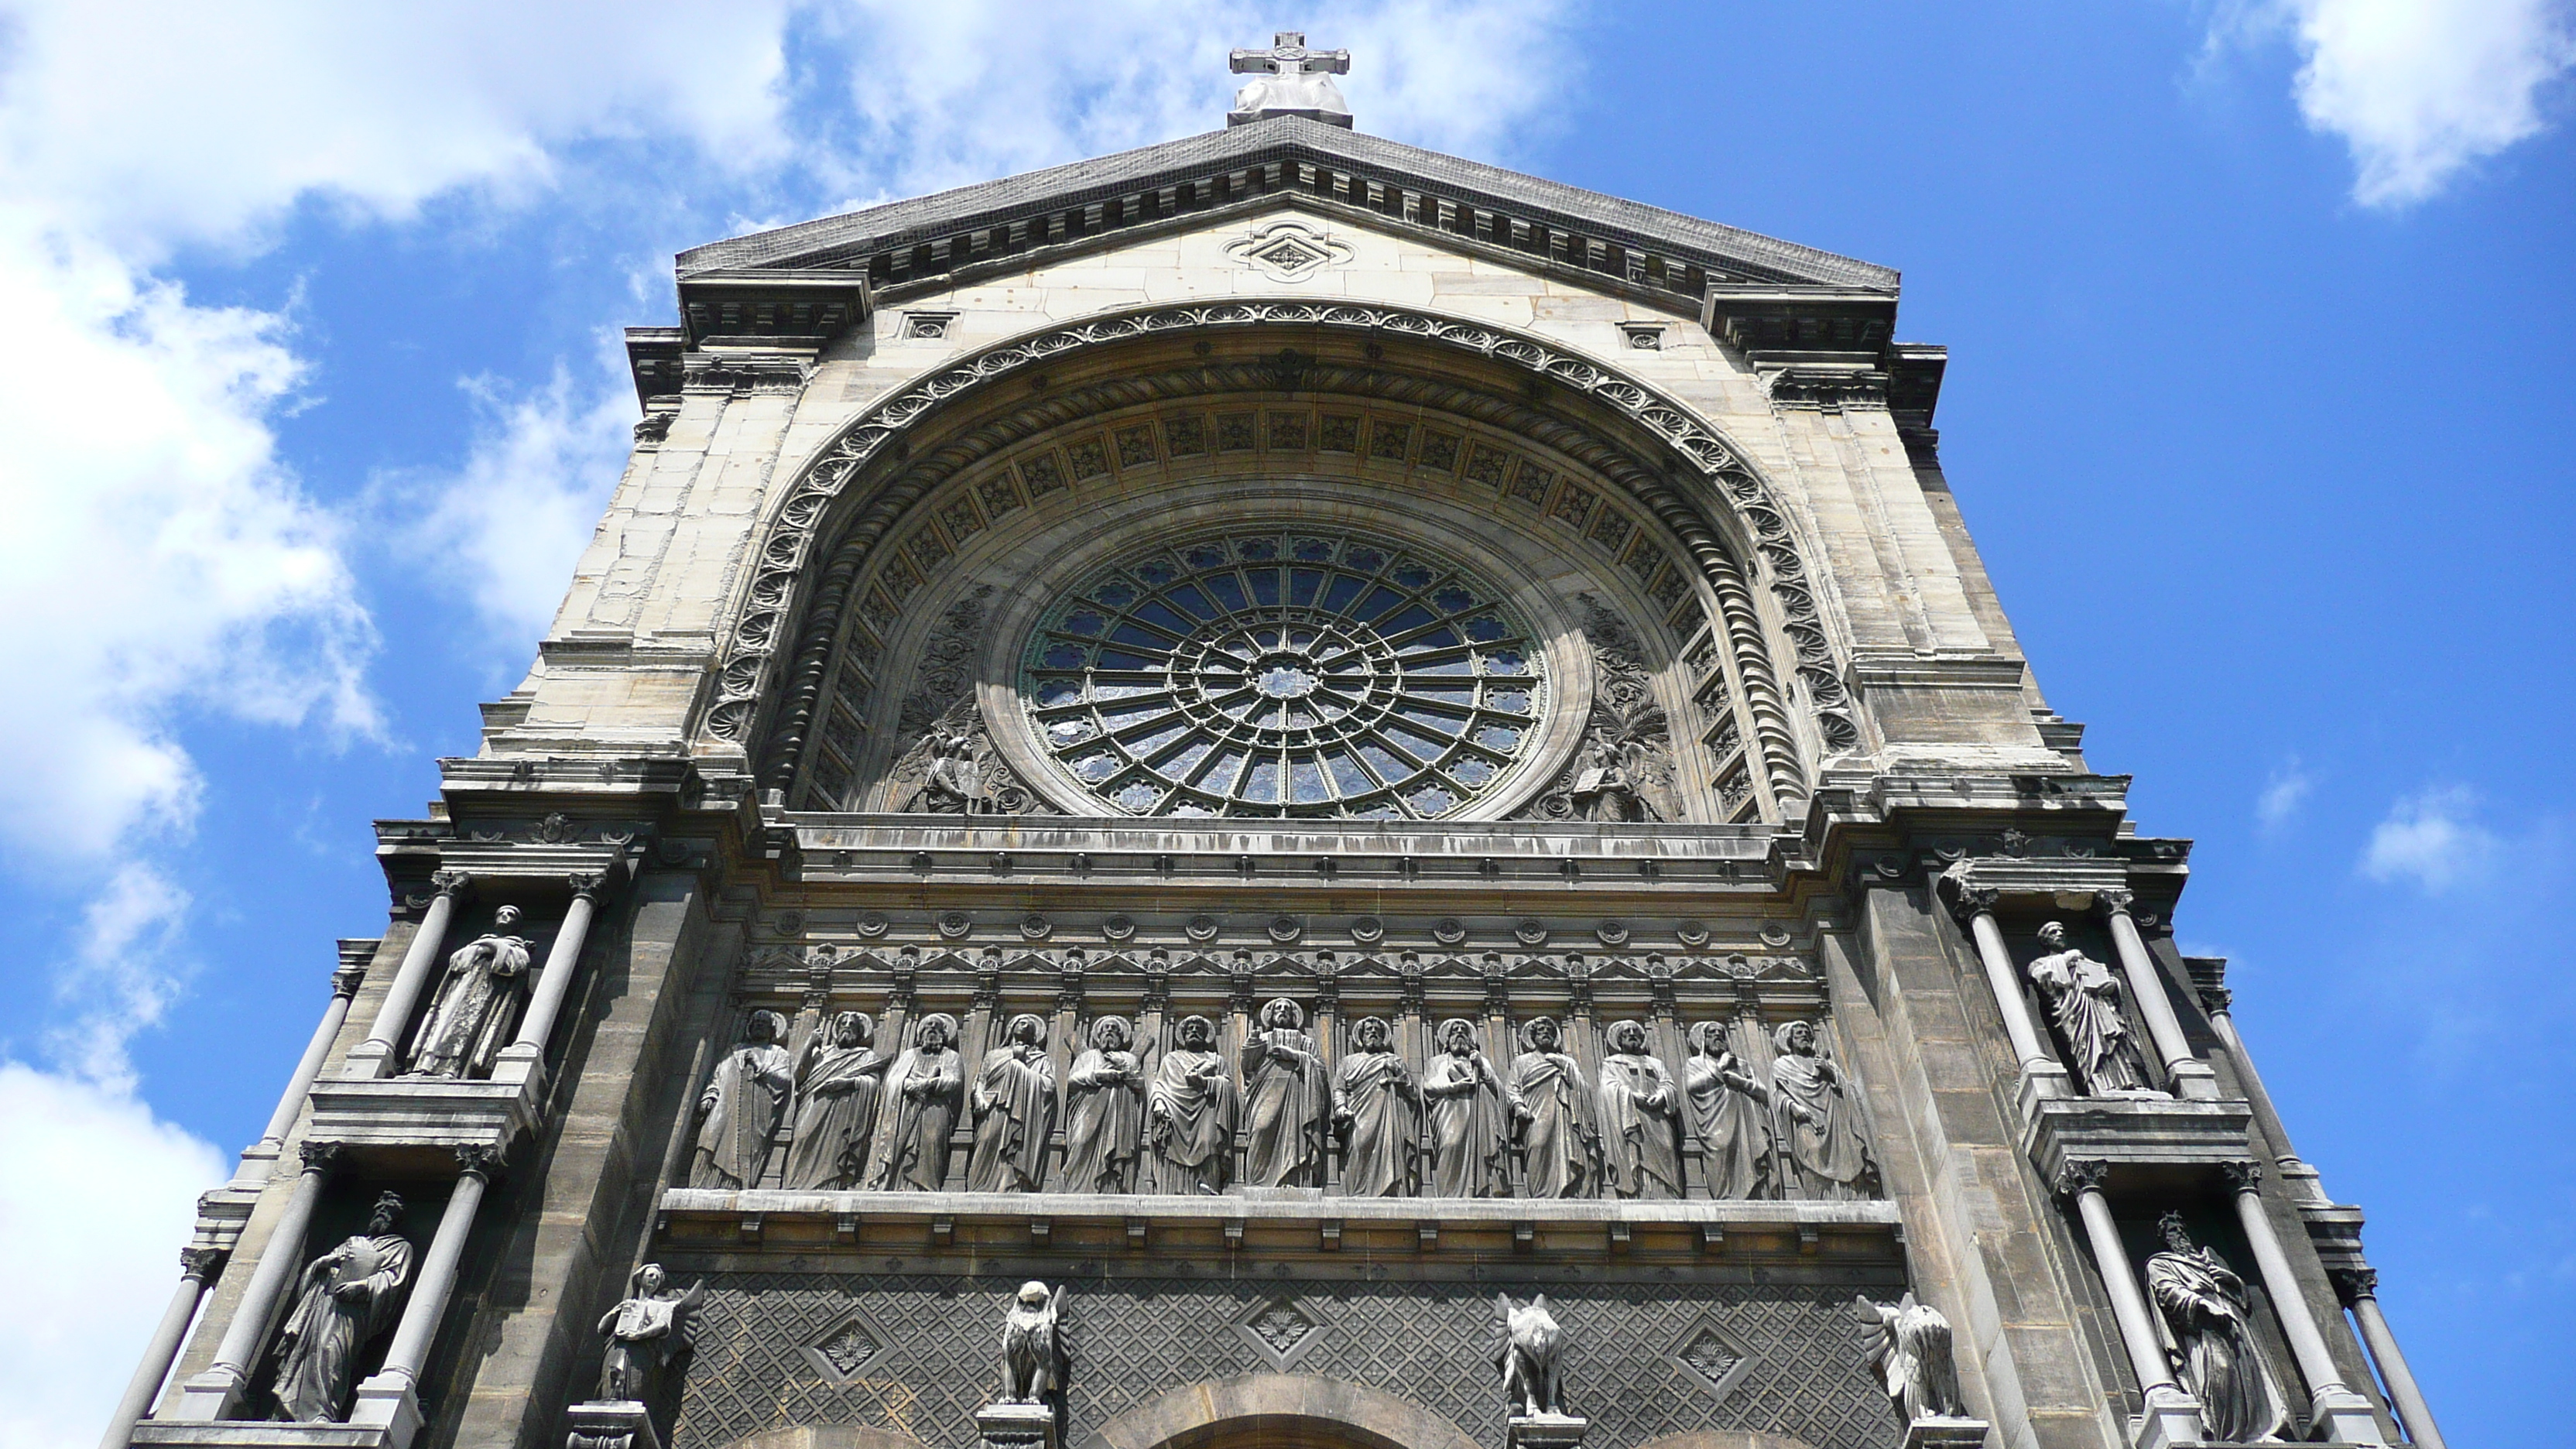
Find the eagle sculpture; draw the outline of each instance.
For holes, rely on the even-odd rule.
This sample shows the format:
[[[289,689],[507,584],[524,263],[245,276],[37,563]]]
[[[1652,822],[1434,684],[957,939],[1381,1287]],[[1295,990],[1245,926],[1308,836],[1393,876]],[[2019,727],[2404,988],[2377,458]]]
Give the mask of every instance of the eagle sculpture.
[[[1871,1362],[1897,1413],[1908,1423],[1928,1417],[1964,1415],[1952,1347],[1952,1328],[1946,1317],[1908,1292],[1896,1304],[1881,1304],[1864,1296],[1854,1299],[1853,1312],[1860,1321],[1877,1329],[1870,1337]]]
[[[1525,1307],[1515,1307],[1507,1295],[1497,1294],[1493,1337],[1503,1393],[1511,1414],[1525,1418],[1560,1414],[1562,1332],[1542,1292]]]
[[[1060,1286],[1051,1293],[1043,1282],[1031,1281],[1022,1285],[1007,1311],[1001,1344],[1004,1375],[1002,1402],[1034,1405],[1045,1401],[1063,1386],[1069,1371],[1069,1356],[1061,1324],[1061,1313],[1070,1285]]]

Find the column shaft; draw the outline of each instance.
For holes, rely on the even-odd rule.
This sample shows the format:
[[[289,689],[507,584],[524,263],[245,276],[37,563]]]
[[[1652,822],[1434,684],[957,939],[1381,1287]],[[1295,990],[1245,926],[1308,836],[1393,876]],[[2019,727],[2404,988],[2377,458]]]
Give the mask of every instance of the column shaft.
[[[2445,1443],[2379,1305],[2374,1292],[2356,1292],[2351,1308],[2364,1340],[2378,1366],[2405,1429],[2419,1449],[2446,1449]]]
[[[536,1050],[540,1060],[575,974],[588,930],[596,912],[595,899],[601,886],[599,876],[575,877],[576,890],[542,968],[514,1044]]]
[[[297,1268],[297,1259],[327,1175],[324,1168],[309,1166],[302,1173],[255,1268],[252,1277],[217,1349],[215,1365],[246,1376],[253,1365],[282,1290]]]
[[[485,1190],[487,1166],[470,1166],[459,1179],[449,1199],[401,1317],[381,1373],[408,1388],[415,1384],[431,1347],[457,1276],[457,1266]]]
[[[345,977],[335,972],[333,995],[260,1140],[264,1144],[280,1145],[294,1125],[306,1097],[345,1021],[359,982],[354,973]]]
[[[2324,1422],[2330,1442],[2375,1444],[2383,1442],[2364,1401],[2345,1384],[2266,1212],[2253,1173],[2243,1175],[2235,1197],[2238,1216],[2281,1327],[2309,1389],[2313,1418]]]
[[[2276,1149],[2275,1161],[2291,1191],[2302,1200],[2320,1204],[2330,1202],[2314,1169],[2296,1156],[2292,1142],[2254,1063],[2235,1026],[2224,988],[2202,993],[2214,1029],[2236,1066],[2239,1083],[2246,1093],[2258,1126]]]
[[[114,1411],[102,1443],[102,1449],[127,1449],[135,1423],[148,1413],[178,1351],[183,1336],[213,1278],[218,1257],[212,1250],[191,1249],[182,1253],[183,1277],[155,1330],[144,1355]]]
[[[2127,908],[2114,905],[2107,910],[2110,929],[2131,994],[2147,1024],[2148,1031],[2164,1063],[2168,1087],[2175,1086],[2174,1077],[2183,1064],[2196,1062],[2164,983]]]
[[[365,1075],[384,1075],[400,1068],[393,1060],[399,1052],[399,1037],[404,1031],[437,960],[454,912],[455,898],[467,883],[461,873],[441,872],[439,888],[409,946],[385,998],[370,1025],[369,1035],[360,1049],[368,1059]]]
[[[2117,1325],[2142,1391],[2177,1388],[2151,1313],[2106,1200],[2098,1187],[2082,1187],[2076,1195],[2079,1214],[2085,1225],[2096,1265],[2112,1300]]]
[[[2026,1073],[2035,1066],[2051,1067],[2055,1065],[2044,1049],[2020,987],[2019,977],[1993,913],[1980,909],[1970,917],[1970,931],[2002,1015],[2011,1045]]]

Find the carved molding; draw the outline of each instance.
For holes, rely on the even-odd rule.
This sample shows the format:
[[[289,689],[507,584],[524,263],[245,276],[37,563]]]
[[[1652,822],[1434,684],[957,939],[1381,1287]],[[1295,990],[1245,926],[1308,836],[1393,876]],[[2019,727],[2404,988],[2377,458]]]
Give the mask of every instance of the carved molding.
[[[749,745],[790,622],[796,617],[820,529],[844,489],[912,424],[954,397],[1067,351],[1168,332],[1268,324],[1319,327],[1435,343],[1522,368],[1549,385],[1597,399],[1657,438],[1738,510],[1764,563],[1826,755],[1857,746],[1858,730],[1808,585],[1806,559],[1771,489],[1712,431],[1676,402],[1592,361],[1506,330],[1398,307],[1290,301],[1249,300],[1147,309],[1048,331],[990,349],[889,398],[855,419],[803,470],[763,532],[746,600],[727,635],[716,695],[702,726],[715,737]],[[1622,481],[1685,544],[1717,596],[1735,649],[1773,794],[1784,802],[1804,798],[1806,779],[1766,644],[1740,569],[1711,529],[1707,514],[1655,475],[1630,467]],[[781,707],[797,714],[780,733],[784,770],[790,774],[820,690],[820,658]],[[860,557],[832,562],[844,588],[885,530],[881,523],[863,533]],[[829,649],[838,607],[809,623],[799,645]],[[911,498],[878,500],[898,512]]]

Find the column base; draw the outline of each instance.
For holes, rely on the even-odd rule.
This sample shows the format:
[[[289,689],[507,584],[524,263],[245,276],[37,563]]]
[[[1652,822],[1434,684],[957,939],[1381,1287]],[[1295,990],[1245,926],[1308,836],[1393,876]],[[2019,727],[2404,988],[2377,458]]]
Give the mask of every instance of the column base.
[[[2311,1433],[2329,1443],[2381,1446],[2387,1443],[2371,1405],[2363,1396],[2347,1388],[2336,1387],[2321,1391],[2313,1397],[2311,1407]]]
[[[395,1069],[395,1054],[390,1044],[366,1040],[351,1050],[339,1075],[347,1080],[372,1080],[391,1074]]]
[[[377,1374],[358,1385],[349,1424],[385,1430],[384,1449],[408,1449],[425,1423],[414,1387],[409,1375]]]
[[[1060,1449],[1055,1408],[1047,1404],[996,1403],[978,1409],[974,1417],[981,1444],[986,1449]]]
[[[2178,1446],[2203,1444],[2209,1439],[2196,1398],[2177,1388],[2167,1386],[2149,1390],[2145,1412],[2137,1425],[2135,1449],[2173,1449]]]
[[[183,1383],[178,1400],[166,1418],[171,1423],[211,1423],[231,1418],[240,1405],[246,1386],[245,1378],[231,1369],[219,1366],[193,1376]]]
[[[1588,1419],[1559,1413],[1547,1413],[1536,1415],[1511,1415],[1507,1427],[1507,1449],[1570,1449],[1581,1444],[1588,1431]]]
[[[645,1404],[630,1401],[595,1401],[573,1405],[567,1412],[567,1449],[661,1449],[661,1444]]]
[[[1986,1421],[1963,1417],[1932,1416],[1913,1420],[1908,1424],[1901,1449],[1982,1449],[1990,1427]]]
[[[2194,1059],[2173,1065],[2170,1084],[2176,1097],[2191,1101],[2220,1101],[2219,1085],[2214,1071],[2206,1062]]]
[[[2017,1084],[2017,1097],[2023,1120],[2028,1121],[2037,1113],[2037,1102],[2066,1099],[2074,1095],[2070,1075],[2064,1066],[2051,1062],[2035,1062],[2024,1065]]]

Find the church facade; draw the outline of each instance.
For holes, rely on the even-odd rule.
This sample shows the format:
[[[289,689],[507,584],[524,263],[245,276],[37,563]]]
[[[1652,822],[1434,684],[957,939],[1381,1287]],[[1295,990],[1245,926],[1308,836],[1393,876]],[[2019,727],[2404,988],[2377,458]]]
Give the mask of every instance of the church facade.
[[[421,818],[378,822],[392,914],[381,939],[341,941],[325,1013],[268,1130],[202,1207],[173,1300],[106,1445],[757,1449],[1572,1445],[1704,1449],[2441,1442],[2373,1295],[2360,1222],[2297,1157],[2229,1017],[2223,963],[2174,948],[2190,843],[2143,834],[2034,682],[1951,497],[1932,428],[1944,352],[1897,340],[1898,274],[1868,263],[1366,136],[1331,85],[1347,58],[1282,35],[1218,132],[700,247],[678,258],[679,325],[628,332],[642,418],[632,459],[535,664]]]

